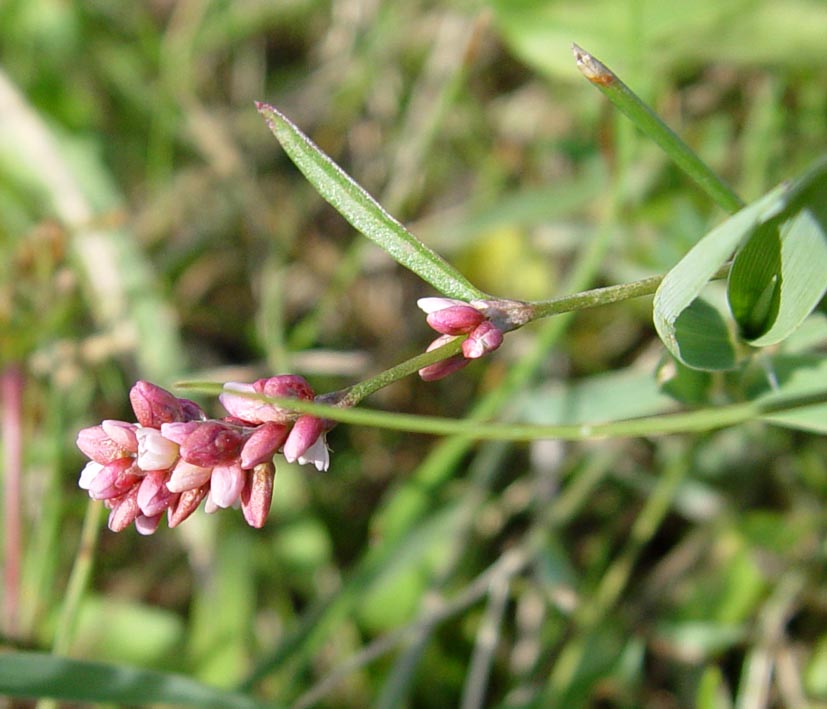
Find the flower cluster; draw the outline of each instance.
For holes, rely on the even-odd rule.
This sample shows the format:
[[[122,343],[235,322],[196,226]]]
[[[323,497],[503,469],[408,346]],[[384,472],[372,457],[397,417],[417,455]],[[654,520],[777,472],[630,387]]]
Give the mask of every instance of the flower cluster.
[[[417,300],[417,305],[427,314],[426,322],[441,335],[430,344],[426,351],[431,351],[445,345],[455,337],[463,335],[468,335],[462,343],[462,354],[458,354],[419,370],[420,377],[426,381],[433,381],[444,378],[467,365],[471,359],[475,359],[497,349],[502,343],[505,328],[488,315],[490,304],[486,301],[473,301],[469,303],[459,300],[441,297],[430,297]]]
[[[262,527],[269,513],[275,473],[274,456],[280,450],[288,461],[314,465],[319,471],[329,468],[329,453],[324,439],[329,423],[310,415],[300,415],[266,402],[263,397],[286,397],[313,401],[315,393],[301,376],[281,375],[247,384],[227,383],[219,399],[230,415],[222,419],[208,419],[198,405],[143,380],[134,384],[129,396],[138,423],[108,420],[79,432],[77,447],[91,459],[81,473],[79,485],[111,510],[108,525],[112,531],[121,531],[134,522],[139,533],[152,534],[166,511],[169,527],[175,527],[191,515],[204,499],[207,513],[239,504],[246,521],[253,527]]]

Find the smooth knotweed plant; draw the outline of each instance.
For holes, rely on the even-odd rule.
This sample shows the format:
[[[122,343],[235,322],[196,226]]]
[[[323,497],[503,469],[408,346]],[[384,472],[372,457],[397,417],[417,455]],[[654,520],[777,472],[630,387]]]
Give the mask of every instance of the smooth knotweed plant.
[[[683,169],[719,205],[734,214],[701,239],[668,274],[530,303],[488,296],[398,222],[278,110],[262,102],[256,106],[285,151],[317,191],[359,231],[443,295],[417,301],[438,336],[422,354],[341,391],[317,397],[302,376],[280,375],[248,384],[226,383],[218,398],[229,416],[210,420],[196,404],[146,382],[137,382],[129,395],[138,422],[107,421],[79,432],[78,447],[92,460],[81,473],[80,485],[110,509],[109,528],[117,532],[134,523],[140,533],[153,533],[165,513],[171,528],[183,522],[204,500],[207,513],[239,504],[249,525],[260,528],[268,517],[275,472],[274,455],[326,471],[331,463],[324,434],[339,420],[438,434],[459,433],[467,437],[518,440],[642,435],[710,429],[759,418],[812,429],[805,412],[800,420],[795,410],[827,401],[820,379],[807,388],[790,376],[793,386],[751,390],[728,407],[709,400],[707,409],[587,425],[507,425],[365,412],[353,409],[364,397],[414,372],[427,382],[442,379],[501,347],[507,333],[538,319],[654,293],[653,320],[674,371],[681,368],[730,373],[738,383],[758,348],[780,344],[812,313],[827,292],[827,218],[822,207],[827,186],[827,161],[747,205],[684,144],[615,74],[576,45],[573,54],[582,73]],[[728,309],[715,307],[701,293],[711,281],[727,278]],[[771,371],[775,363],[766,357],[763,365]],[[791,367],[780,354],[778,366]]]

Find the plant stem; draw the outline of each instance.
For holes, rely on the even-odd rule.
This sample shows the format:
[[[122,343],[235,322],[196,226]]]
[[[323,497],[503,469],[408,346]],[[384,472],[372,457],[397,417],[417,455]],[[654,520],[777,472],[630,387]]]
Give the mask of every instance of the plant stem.
[[[545,301],[539,301],[531,304],[534,310],[532,320],[571,311],[587,309],[618,302],[636,297],[654,294],[665,276],[657,275],[628,283],[598,288],[555,298]],[[728,275],[730,264],[726,264],[714,274],[713,279],[719,279],[724,278]]]
[[[11,363],[0,374],[0,404],[3,413],[0,423],[3,439],[3,453],[4,541],[3,610],[2,623],[3,633],[9,638],[16,638],[19,630],[18,626],[20,593],[20,566],[22,549],[21,494],[22,460],[22,406],[24,379],[21,366],[17,363]]]
[[[635,126],[659,145],[670,158],[720,206],[732,214],[746,205],[736,193],[677,136],[619,77],[601,62],[574,43],[572,49],[578,68],[585,77],[604,94],[623,113],[630,119]]]

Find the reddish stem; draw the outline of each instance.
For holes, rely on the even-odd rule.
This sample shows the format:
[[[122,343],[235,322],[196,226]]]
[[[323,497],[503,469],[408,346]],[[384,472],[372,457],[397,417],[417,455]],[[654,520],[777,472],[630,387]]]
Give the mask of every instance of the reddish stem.
[[[22,431],[22,399],[24,383],[22,369],[19,364],[13,363],[5,368],[0,375],[0,428],[4,441],[3,480],[4,496],[4,560],[3,629],[6,637],[15,638],[18,632],[20,568],[20,561],[22,537],[21,532],[21,513]]]

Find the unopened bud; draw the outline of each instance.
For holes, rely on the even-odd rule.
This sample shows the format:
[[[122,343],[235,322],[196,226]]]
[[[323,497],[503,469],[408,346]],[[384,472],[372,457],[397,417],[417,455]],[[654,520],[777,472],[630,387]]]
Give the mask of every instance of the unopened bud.
[[[249,525],[256,528],[261,528],[265,523],[269,514],[272,499],[275,470],[275,465],[271,461],[257,465],[248,474],[240,497],[243,516]]]
[[[216,421],[208,421],[200,424],[183,442],[180,447],[180,456],[189,463],[203,467],[211,467],[218,464],[224,463],[237,457],[246,437],[238,428]]]
[[[241,451],[240,460],[242,468],[249,469],[272,460],[273,456],[284,443],[290,430],[287,425],[273,422],[267,422],[257,427],[247,440]]]
[[[160,428],[162,423],[184,420],[184,411],[178,399],[167,390],[145,381],[137,381],[130,391],[130,400],[138,421],[144,427]]]
[[[463,355],[469,359],[475,359],[480,357],[489,352],[496,350],[503,343],[503,333],[489,321],[483,321],[468,337],[462,344]]]

